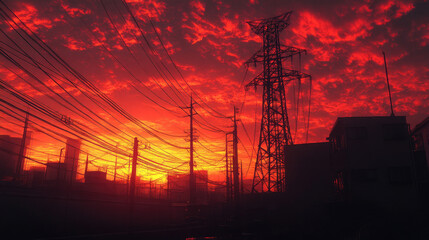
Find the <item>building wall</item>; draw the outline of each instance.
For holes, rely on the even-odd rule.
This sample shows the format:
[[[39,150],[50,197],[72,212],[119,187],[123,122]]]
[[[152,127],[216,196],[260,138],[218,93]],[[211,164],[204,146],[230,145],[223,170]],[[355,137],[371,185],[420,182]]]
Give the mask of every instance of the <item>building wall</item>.
[[[333,175],[334,181],[338,182],[342,175],[342,180],[343,188],[337,186],[338,195],[345,200],[352,202],[359,202],[374,203],[382,205],[404,205],[416,199],[416,191],[414,183],[414,168],[411,157],[410,137],[405,117],[357,117],[355,118],[339,118],[336,123],[329,137],[331,144],[331,158],[334,169]]]
[[[46,166],[46,173],[45,177],[46,181],[51,182],[65,182],[66,178],[66,167],[65,163],[52,162],[48,162]]]
[[[295,204],[320,204],[328,202],[332,199],[333,190],[330,167],[329,150],[329,142],[321,142],[323,143],[299,144],[291,145],[285,147],[286,155],[286,161],[285,165],[286,169],[286,193],[289,199]]]
[[[167,177],[168,183],[167,185],[168,189],[168,195],[170,200],[180,202],[184,202],[189,201],[189,174],[172,174]],[[198,203],[208,203],[208,172],[205,170],[200,170],[198,171],[194,171],[196,178],[196,197]]]
[[[18,158],[21,142],[21,138],[17,138],[6,135],[0,135],[0,180],[10,180],[14,177],[16,170]]]
[[[66,143],[65,158],[64,162],[66,165],[67,169],[66,178],[68,182],[71,181],[75,181],[76,179],[78,165],[80,152],[81,142],[79,139],[73,139],[69,138]]]
[[[422,154],[421,158],[426,162],[426,167],[429,166],[429,118],[417,125],[413,132],[413,140],[415,149],[414,150],[420,154]]]
[[[420,198],[425,202],[429,200],[429,167],[428,169],[429,163],[429,117],[420,123],[416,125],[415,129],[413,131],[413,141],[414,159],[416,166],[416,175],[419,193]]]

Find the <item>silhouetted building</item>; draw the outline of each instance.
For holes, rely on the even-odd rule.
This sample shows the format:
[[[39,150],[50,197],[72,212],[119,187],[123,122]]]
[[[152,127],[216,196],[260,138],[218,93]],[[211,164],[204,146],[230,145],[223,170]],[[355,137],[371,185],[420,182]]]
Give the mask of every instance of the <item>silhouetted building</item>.
[[[64,161],[67,170],[66,175],[67,182],[74,181],[76,180],[77,170],[78,166],[81,143],[82,142],[78,139],[74,139],[68,138],[66,144],[65,156]]]
[[[285,147],[286,157],[285,167],[286,169],[286,191],[288,198],[292,203],[297,204],[306,205],[321,204],[329,202],[332,198],[333,194],[331,174],[329,148],[329,142],[322,142],[320,143],[299,144],[289,145]]]
[[[185,202],[189,201],[190,194],[189,191],[189,174],[171,174],[173,175],[168,175],[167,179],[168,183],[168,196],[171,201],[180,202]],[[208,199],[208,174],[207,170],[200,170],[198,171],[194,171],[196,180],[196,193],[197,203],[207,203]]]
[[[12,180],[15,175],[17,166],[18,158],[20,150],[22,138],[18,138],[7,135],[0,135],[0,181],[8,180]],[[24,156],[26,156],[26,150],[30,142],[31,132],[27,132],[27,139],[25,143]],[[21,167],[25,165],[22,163]],[[23,162],[25,159],[23,157]]]
[[[416,156],[416,160],[418,159],[425,162],[426,170],[429,165],[429,117],[428,117],[420,123],[416,125],[416,126],[412,131],[413,143],[414,149]]]
[[[48,162],[46,166],[46,169],[45,180],[49,182],[65,182],[66,180],[66,164],[64,163],[52,162]]]
[[[85,174],[85,183],[88,184],[104,184],[107,182],[106,175],[107,177],[107,173],[102,171],[87,171]]]
[[[43,184],[44,184],[45,179],[45,175],[46,171],[45,172],[45,167],[36,166],[32,166],[28,171],[25,171],[25,179],[27,184],[31,186],[39,186]]]
[[[83,190],[88,193],[106,194],[114,193],[114,186],[113,182],[108,181],[106,177],[107,173],[103,171],[87,171],[85,174],[85,183],[81,185],[81,190]]]
[[[429,200],[429,168],[428,170],[429,162],[429,117],[428,117],[420,123],[416,125],[412,132],[413,143],[414,157],[416,168],[416,175],[418,183],[419,190],[420,196],[424,198],[424,200]]]
[[[350,117],[338,118],[329,136],[333,180],[335,187],[337,199],[343,200],[353,203],[365,203],[389,207],[411,205],[416,198],[416,189],[413,183],[414,179],[410,142],[409,127],[404,116],[396,117]]]

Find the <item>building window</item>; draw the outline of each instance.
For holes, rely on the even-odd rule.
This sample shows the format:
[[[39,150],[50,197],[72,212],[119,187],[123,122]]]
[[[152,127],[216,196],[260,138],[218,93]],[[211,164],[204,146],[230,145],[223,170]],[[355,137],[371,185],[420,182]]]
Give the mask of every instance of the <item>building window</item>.
[[[383,136],[384,140],[391,141],[397,141],[406,140],[408,135],[408,130],[407,125],[403,124],[391,124],[389,125],[383,125]]]
[[[377,173],[377,169],[353,169],[351,173],[352,180],[353,182],[366,183],[373,182],[377,181],[378,176]]]
[[[367,135],[367,128],[365,127],[351,127],[347,128],[347,135],[348,139],[353,140],[366,140],[368,136]]]
[[[338,136],[332,136],[334,137],[330,138],[331,142],[331,145],[333,152],[338,152],[342,150],[345,146],[344,136],[342,135]]]
[[[413,146],[415,151],[424,150],[424,142],[422,134],[416,134],[414,135],[413,136]]]
[[[337,174],[335,178],[334,179],[334,184],[336,192],[338,192],[338,193],[343,191],[344,189],[344,184],[343,173],[341,172],[337,172]]]
[[[411,182],[411,169],[408,167],[392,167],[388,169],[389,178],[389,182],[392,184],[410,184]]]

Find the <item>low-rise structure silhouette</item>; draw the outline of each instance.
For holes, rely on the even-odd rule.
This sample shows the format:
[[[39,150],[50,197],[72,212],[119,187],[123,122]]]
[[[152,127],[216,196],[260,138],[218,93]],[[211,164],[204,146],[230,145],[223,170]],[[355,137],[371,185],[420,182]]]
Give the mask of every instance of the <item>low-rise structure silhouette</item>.
[[[404,116],[397,116],[383,117],[341,117],[337,119],[329,136],[331,161],[333,173],[333,181],[336,187],[336,199],[352,203],[365,203],[382,207],[403,207],[410,206],[416,199],[415,174],[410,141],[409,127]]]

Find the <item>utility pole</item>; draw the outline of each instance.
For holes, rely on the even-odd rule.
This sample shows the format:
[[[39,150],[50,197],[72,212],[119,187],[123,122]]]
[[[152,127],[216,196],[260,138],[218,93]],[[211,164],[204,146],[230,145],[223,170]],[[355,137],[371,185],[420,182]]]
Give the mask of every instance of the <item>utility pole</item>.
[[[171,200],[170,197],[170,193],[171,195],[170,190],[170,174],[168,171],[167,176],[167,200]]]
[[[15,176],[15,180],[17,180],[20,178],[23,166],[25,152],[26,146],[26,142],[27,134],[28,122],[29,114],[30,113],[26,112],[26,116],[25,120],[24,129],[21,141],[20,149],[17,162]]]
[[[127,181],[127,196],[129,196],[130,180],[130,169],[131,157],[131,153],[129,156],[128,168]]]
[[[135,195],[136,176],[136,169],[138,154],[138,141],[137,136],[134,140],[134,147],[132,163],[132,168],[130,184],[130,194],[129,192],[130,200],[130,213],[131,215],[134,209]]]
[[[193,119],[194,112],[193,105],[193,99],[191,94],[190,113],[190,164],[189,162],[190,168],[189,182],[190,198],[190,205],[194,205],[196,201],[196,185],[194,171],[194,161],[193,157],[194,149],[193,142],[194,144],[194,138]]]
[[[228,134],[230,134],[231,133],[226,133],[225,136],[226,136],[225,143],[225,153],[226,171],[226,200],[229,202],[231,200],[231,196],[230,192],[231,186],[229,175],[229,171],[228,154]]]
[[[73,153],[72,166],[70,174],[70,188],[73,182],[73,180],[77,180],[75,179],[74,178],[73,172],[76,171],[77,173],[77,169],[76,170],[74,169],[75,161],[79,161],[78,160],[78,159],[76,160],[75,157],[76,149],[75,147],[71,147],[73,148]],[[76,163],[76,168],[77,168],[77,164]]]
[[[149,185],[149,198],[151,201],[152,197],[152,178],[150,178]]]
[[[60,182],[60,178],[61,166],[61,161],[62,153],[64,149],[65,148],[61,148],[58,162],[57,178],[58,183]]]
[[[384,59],[385,69],[386,78],[387,82],[388,91],[390,103],[391,111],[391,116],[393,117],[395,116],[394,113],[392,100],[391,95],[390,86],[388,76],[387,64],[386,60],[385,53],[386,52],[382,51]]]
[[[242,159],[240,159],[240,171],[241,183],[240,187],[241,185],[241,194],[245,193],[244,192],[243,177],[243,170]]]
[[[116,154],[115,164],[114,175],[114,183],[116,183],[116,179],[117,169],[117,159],[118,161],[117,155],[117,151]],[[117,146],[116,149],[118,150]]]
[[[233,136],[233,170],[234,192],[233,196],[234,200],[238,200],[239,198],[240,190],[239,185],[239,175],[238,156],[238,146],[237,127],[237,122],[236,115],[237,109],[234,105],[234,115],[233,119],[234,123]]]
[[[85,181],[86,183],[86,179],[88,167],[88,158],[89,160],[88,155],[90,154],[87,154],[86,162],[85,167],[85,173],[84,178],[85,176]]]

